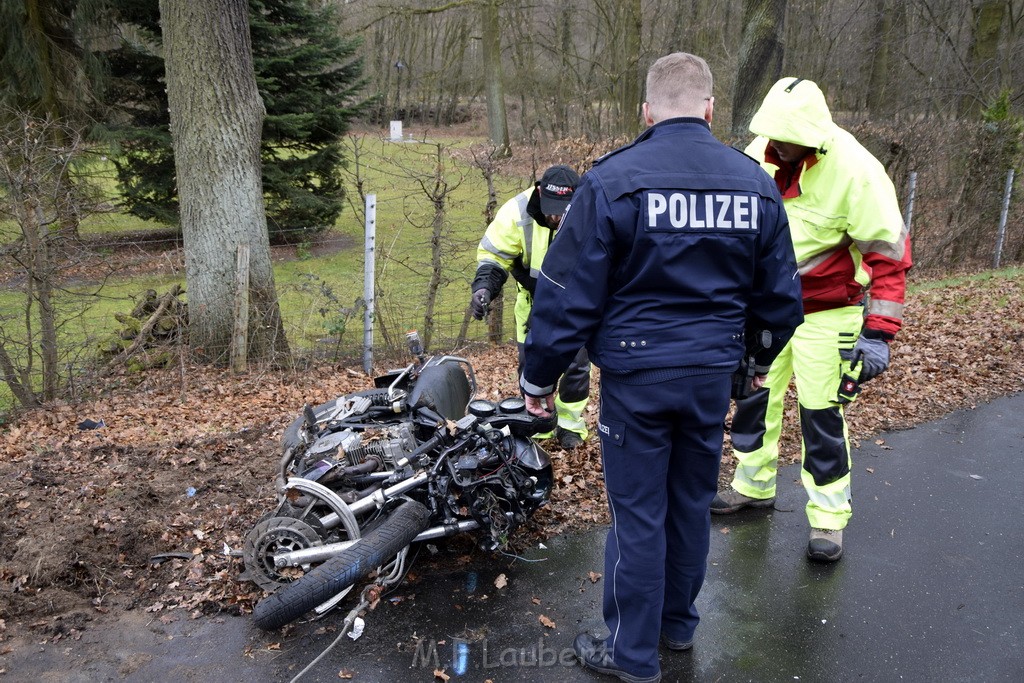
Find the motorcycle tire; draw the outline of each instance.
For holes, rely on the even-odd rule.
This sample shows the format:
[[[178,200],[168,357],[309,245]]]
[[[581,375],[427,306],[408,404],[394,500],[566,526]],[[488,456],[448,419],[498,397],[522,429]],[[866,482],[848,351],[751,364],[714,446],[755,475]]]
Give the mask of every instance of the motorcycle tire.
[[[389,514],[379,526],[366,534],[353,545],[319,565],[295,581],[283,586],[255,606],[253,614],[255,625],[262,630],[274,630],[293,621],[322,604],[387,562],[409,544],[417,535],[429,526],[430,510],[416,501],[406,501]]]

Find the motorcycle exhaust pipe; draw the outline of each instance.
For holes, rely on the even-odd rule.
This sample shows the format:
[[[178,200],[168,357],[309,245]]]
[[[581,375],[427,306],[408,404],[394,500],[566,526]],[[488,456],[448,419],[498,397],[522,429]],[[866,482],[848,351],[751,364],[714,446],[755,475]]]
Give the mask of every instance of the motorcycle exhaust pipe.
[[[426,482],[429,477],[428,473],[422,472],[410,478],[386,489],[377,491],[347,506],[354,516],[382,506],[391,499]],[[325,529],[331,529],[341,523],[340,517],[334,512],[321,518],[320,521]]]
[[[294,567],[326,561],[346,549],[358,541],[345,541],[341,542],[307,548],[277,555],[273,558],[276,568]],[[474,530],[480,525],[474,520],[463,520],[453,524],[441,525],[425,530],[415,537],[412,542],[432,540]]]

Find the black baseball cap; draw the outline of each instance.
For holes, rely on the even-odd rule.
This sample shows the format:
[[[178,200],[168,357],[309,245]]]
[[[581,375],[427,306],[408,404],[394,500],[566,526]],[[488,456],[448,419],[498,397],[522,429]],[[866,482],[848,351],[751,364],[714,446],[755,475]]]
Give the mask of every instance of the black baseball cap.
[[[557,165],[549,168],[545,171],[539,182],[538,187],[540,194],[540,205],[542,213],[546,215],[561,215],[569,204],[581,177],[570,167],[562,165]]]

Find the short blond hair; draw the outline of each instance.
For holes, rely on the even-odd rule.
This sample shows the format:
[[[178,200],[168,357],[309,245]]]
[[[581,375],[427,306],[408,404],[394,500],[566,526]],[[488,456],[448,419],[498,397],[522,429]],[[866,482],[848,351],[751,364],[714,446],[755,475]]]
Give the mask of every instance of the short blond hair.
[[[659,58],[648,70],[646,82],[646,99],[650,116],[656,121],[679,116],[703,116],[707,101],[712,97],[713,78],[709,67],[705,60],[693,54],[677,52]]]

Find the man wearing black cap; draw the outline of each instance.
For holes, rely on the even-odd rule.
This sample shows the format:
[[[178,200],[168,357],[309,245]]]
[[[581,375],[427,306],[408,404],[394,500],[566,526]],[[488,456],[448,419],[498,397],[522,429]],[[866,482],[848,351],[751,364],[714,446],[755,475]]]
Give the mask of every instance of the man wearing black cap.
[[[579,175],[568,166],[556,165],[547,169],[537,183],[509,200],[499,209],[479,245],[477,254],[478,266],[472,286],[471,310],[477,321],[485,317],[490,302],[500,291],[510,272],[517,283],[517,296],[515,308],[520,367],[533,303],[533,295],[544,257],[580,180]],[[583,416],[589,393],[590,364],[585,349],[581,349],[559,381],[559,391],[555,402],[558,416],[557,438],[562,449],[571,450],[580,447],[587,437],[587,429]]]

